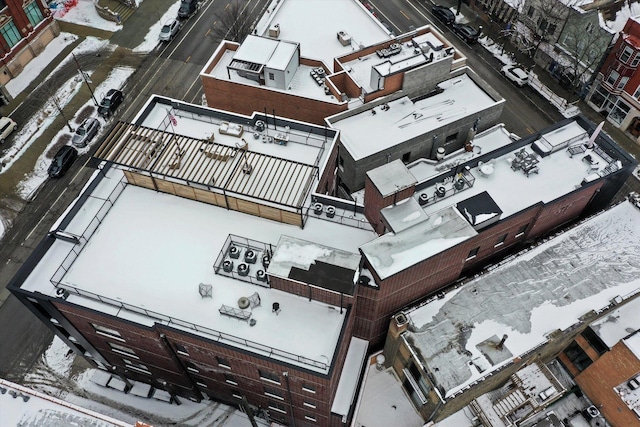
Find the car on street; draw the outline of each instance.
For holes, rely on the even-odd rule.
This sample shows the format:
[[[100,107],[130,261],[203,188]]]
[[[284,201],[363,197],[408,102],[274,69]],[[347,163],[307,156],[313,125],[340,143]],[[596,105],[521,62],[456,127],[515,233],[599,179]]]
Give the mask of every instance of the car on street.
[[[477,43],[479,36],[479,31],[472,27],[466,24],[462,24],[454,23],[452,27],[453,32],[463,39],[466,43],[470,44]]]
[[[452,25],[455,21],[455,16],[453,12],[448,8],[444,6],[438,5],[434,5],[432,8],[432,14],[443,23],[448,26]]]
[[[89,142],[93,139],[98,132],[100,128],[100,124],[97,118],[93,117],[89,117],[83,121],[74,134],[72,138],[72,145],[76,147],[81,148],[86,147]]]
[[[15,121],[9,117],[0,117],[0,144],[3,143],[8,136],[17,129],[17,125]]]
[[[73,163],[78,156],[78,152],[73,146],[65,145],[60,148],[54,157],[52,162],[48,170],[49,177],[54,178],[58,178],[62,176],[66,173]]]
[[[123,92],[117,89],[110,89],[107,93],[102,100],[98,109],[98,113],[102,116],[106,118],[110,117],[113,112],[117,109],[119,105],[123,102],[124,98]]]
[[[176,19],[171,19],[166,22],[161,29],[159,36],[159,40],[167,42],[172,40],[177,33],[180,29],[180,22]]]
[[[505,65],[500,71],[502,75],[519,87],[527,86],[528,80],[528,73],[524,69],[517,65]]]
[[[180,6],[178,10],[178,18],[182,19],[187,18],[198,11],[198,0],[182,0]]]

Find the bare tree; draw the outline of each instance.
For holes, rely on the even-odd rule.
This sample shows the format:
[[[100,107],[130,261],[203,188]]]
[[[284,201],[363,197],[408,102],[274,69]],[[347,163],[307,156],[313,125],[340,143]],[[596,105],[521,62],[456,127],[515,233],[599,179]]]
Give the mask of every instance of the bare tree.
[[[216,16],[217,20],[214,24],[213,32],[215,36],[224,39],[242,43],[247,36],[252,33],[254,18],[252,12],[248,10],[249,3],[236,0],[231,3],[218,14]]]
[[[526,26],[531,30],[534,40],[535,48],[533,52],[534,57],[543,42],[550,43],[555,43],[567,20],[569,15],[569,8],[560,0],[532,0],[526,2],[524,12],[521,17]]]
[[[572,16],[568,21],[560,37],[559,44],[565,52],[563,64],[566,73],[570,79],[573,87],[578,87],[581,81],[586,81],[593,71],[593,67],[598,64],[606,53],[612,37],[610,33],[602,30],[599,26],[597,13],[592,13],[588,18],[581,14]]]

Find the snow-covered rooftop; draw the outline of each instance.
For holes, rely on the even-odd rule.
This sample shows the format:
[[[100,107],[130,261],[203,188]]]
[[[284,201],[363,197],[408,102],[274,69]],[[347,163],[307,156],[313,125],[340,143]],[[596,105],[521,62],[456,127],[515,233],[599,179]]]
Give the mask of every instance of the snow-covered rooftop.
[[[589,326],[610,349],[622,339],[634,333],[640,329],[640,299],[631,301],[617,309],[609,313],[604,317],[595,322]]]
[[[424,421],[411,402],[399,379],[392,368],[377,369],[376,358],[380,352],[369,356],[352,423],[352,427],[419,427],[424,425]]]
[[[360,249],[381,279],[387,278],[401,271],[478,234],[454,207],[449,207],[412,226],[395,233],[390,232],[368,243],[362,245]],[[412,221],[413,214],[409,214],[405,221]]]
[[[357,161],[421,135],[446,126],[462,118],[475,115],[500,102],[495,100],[490,96],[467,75],[465,74],[437,84],[444,91],[440,93],[415,102],[407,97],[403,97],[333,123],[333,127],[341,130],[341,141],[353,159]]]
[[[133,427],[132,425],[61,400],[39,392],[2,379],[0,379],[0,411],[1,425],[6,426],[57,427],[80,426],[103,427]]]
[[[67,301],[144,324],[162,323],[187,329],[194,333],[217,337],[219,333],[231,335],[255,343],[246,349],[262,354],[265,348],[277,349],[271,357],[326,372],[333,355],[346,316],[337,308],[302,297],[217,274],[214,265],[218,257],[225,252],[229,235],[276,247],[282,235],[287,235],[357,255],[359,246],[376,236],[373,232],[310,217],[303,228],[297,227],[130,185],[122,189],[123,172],[112,167],[64,228],[66,232],[81,236],[87,227],[95,231],[88,241],[78,245],[57,239],[22,285],[23,289],[56,295],[56,289],[51,282],[52,278],[71,291]],[[251,316],[256,325],[216,313],[222,305],[237,307],[240,298],[250,296],[257,292],[262,305],[252,308]],[[95,217],[98,212],[104,215],[107,197],[114,203],[99,225]],[[211,284],[211,298],[200,296],[199,284]],[[281,311],[278,315],[271,312],[274,301],[279,303]],[[79,256],[65,259],[73,247]],[[66,274],[58,269],[61,264],[65,264]],[[311,360],[311,366],[297,360]],[[253,265],[251,275],[260,267]],[[193,325],[198,325],[198,333],[193,330]],[[98,301],[97,296],[110,303]]]
[[[422,360],[438,385],[448,398],[460,390],[547,341],[547,335],[556,330],[563,330],[580,321],[580,317],[592,310],[598,311],[610,306],[612,298],[628,298],[640,290],[640,208],[626,201],[564,233],[522,254],[438,299],[405,311],[412,325],[406,335],[407,341],[417,348]],[[506,333],[508,337],[503,348],[507,357],[500,357],[492,362],[483,349],[490,341],[495,345]]]
[[[276,3],[275,10],[268,10],[269,19],[261,27],[263,37],[269,35],[269,29],[277,24],[280,31],[279,39],[292,41],[300,43],[301,57],[322,60],[328,67],[332,67],[334,58],[344,55],[358,49],[391,39],[388,30],[359,2],[355,0],[328,0],[318,1],[282,0]],[[338,32],[346,32],[351,38],[351,44],[346,46],[341,44],[337,36]],[[308,30],[313,27],[313,31]]]

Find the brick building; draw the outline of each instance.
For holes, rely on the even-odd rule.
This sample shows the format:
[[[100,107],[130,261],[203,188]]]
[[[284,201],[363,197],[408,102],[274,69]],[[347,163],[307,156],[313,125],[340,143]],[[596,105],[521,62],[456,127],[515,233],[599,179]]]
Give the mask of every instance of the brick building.
[[[574,377],[575,381],[611,425],[616,426],[625,426],[638,425],[640,421],[640,407],[638,403],[640,385],[637,378],[640,374],[640,337],[638,333],[640,322],[638,315],[640,302],[636,299],[609,313],[601,319],[593,323],[587,328],[560,354],[559,358]]]
[[[40,54],[51,40],[58,36],[60,32],[57,24],[51,15],[49,8],[43,0],[20,1],[16,0],[5,0],[0,2],[0,44],[2,59],[0,78],[0,84],[3,89],[2,94],[5,102],[11,97],[4,89],[4,85],[20,73],[25,66],[36,56]]]
[[[576,382],[612,425],[637,425],[637,415],[632,412],[635,401],[628,384],[639,372],[636,332],[629,332],[637,329],[637,294],[640,289],[637,267],[619,269],[619,260],[624,259],[634,264],[638,256],[638,233],[640,222],[640,203],[636,200],[623,202],[571,228],[446,292],[403,310],[393,317],[384,350],[385,365],[403,386],[410,399],[425,421],[443,419],[469,404],[485,426],[501,426],[519,423],[540,412],[551,402],[560,398],[565,391],[560,383],[547,373],[545,385],[528,383],[521,378],[522,367],[548,361],[560,353],[560,360],[576,373]],[[610,349],[595,338],[605,333],[612,341],[627,333],[626,341],[614,344]],[[582,357],[574,348],[576,344],[589,355]],[[620,311],[627,313],[628,317],[621,316]]]

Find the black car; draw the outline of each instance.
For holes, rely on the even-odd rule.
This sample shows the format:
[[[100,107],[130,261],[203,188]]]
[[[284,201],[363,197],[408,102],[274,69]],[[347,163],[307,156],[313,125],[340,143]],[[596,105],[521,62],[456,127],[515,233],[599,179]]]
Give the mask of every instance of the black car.
[[[479,37],[479,31],[468,25],[464,24],[459,24],[453,23],[452,28],[453,32],[463,39],[466,43],[471,44],[477,42]]]
[[[198,10],[198,0],[182,0],[178,12],[178,18],[184,19],[190,16]]]
[[[455,21],[455,16],[453,12],[447,7],[438,5],[434,5],[432,8],[432,14],[442,22],[448,26],[452,25]]]
[[[64,174],[70,167],[78,156],[78,153],[76,149],[70,146],[65,145],[59,149],[54,157],[51,165],[48,170],[49,177],[53,178],[57,178],[63,176]]]
[[[123,102],[124,98],[122,91],[115,89],[110,89],[107,93],[102,100],[98,109],[98,113],[103,117],[107,118],[117,109],[119,105]]]

